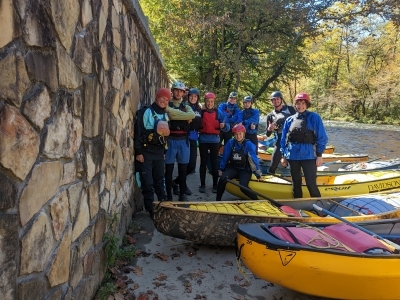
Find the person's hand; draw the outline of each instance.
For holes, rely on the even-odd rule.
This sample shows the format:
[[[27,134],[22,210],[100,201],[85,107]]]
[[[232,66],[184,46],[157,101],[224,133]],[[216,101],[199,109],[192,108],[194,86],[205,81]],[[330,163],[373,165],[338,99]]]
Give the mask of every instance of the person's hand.
[[[225,127],[225,123],[220,123],[220,127],[221,129]]]
[[[287,167],[288,163],[286,158],[282,157],[280,163],[281,161],[282,166]]]
[[[136,160],[142,163],[144,162],[144,156],[141,154],[136,156]]]
[[[316,162],[316,166],[319,167],[322,165],[323,161],[322,157],[317,157]]]
[[[187,121],[189,124],[191,123],[193,119],[191,119]]]
[[[250,126],[250,129],[254,130],[256,127],[256,126],[253,122]]]
[[[276,129],[276,125],[274,123],[270,123],[270,121],[267,129],[268,131],[272,131]]]
[[[223,170],[218,170],[218,176],[221,177],[223,172],[221,171]]]

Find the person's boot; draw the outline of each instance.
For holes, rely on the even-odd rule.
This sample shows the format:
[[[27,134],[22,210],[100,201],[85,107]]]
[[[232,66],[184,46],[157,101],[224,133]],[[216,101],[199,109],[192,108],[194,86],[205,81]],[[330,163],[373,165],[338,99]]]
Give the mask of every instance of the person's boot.
[[[172,180],[172,184],[173,194],[176,195],[180,195],[179,190],[179,185],[173,181]]]
[[[187,195],[192,195],[192,194],[191,190],[187,187],[186,186],[185,193]]]
[[[205,193],[205,186],[200,186],[199,189],[200,194],[201,193]]]

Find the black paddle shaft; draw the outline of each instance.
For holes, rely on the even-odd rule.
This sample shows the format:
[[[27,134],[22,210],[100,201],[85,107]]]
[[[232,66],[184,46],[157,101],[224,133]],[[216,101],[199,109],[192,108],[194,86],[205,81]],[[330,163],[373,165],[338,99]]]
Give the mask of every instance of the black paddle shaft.
[[[280,207],[283,205],[281,204],[275,200],[257,192],[234,181],[229,179],[227,179],[227,183],[228,182],[236,186],[237,186],[242,189],[249,191],[254,194],[263,198],[270,201],[270,202],[279,207]]]

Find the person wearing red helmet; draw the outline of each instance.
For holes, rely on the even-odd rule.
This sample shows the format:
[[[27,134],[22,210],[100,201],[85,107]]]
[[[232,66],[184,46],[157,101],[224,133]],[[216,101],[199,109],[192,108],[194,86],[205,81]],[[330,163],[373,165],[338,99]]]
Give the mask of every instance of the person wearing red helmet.
[[[321,118],[317,113],[307,110],[311,105],[310,96],[306,93],[302,92],[295,95],[294,103],[297,113],[286,120],[283,126],[280,146],[280,150],[282,154],[281,164],[284,166],[290,165],[290,169],[292,180],[294,198],[303,198],[302,187],[302,173],[303,173],[309,193],[311,197],[320,197],[321,195],[316,182],[317,167],[322,166],[322,155],[328,142],[328,138]]]
[[[169,118],[167,112],[168,103],[171,98],[171,93],[169,89],[162,88],[157,91],[154,102],[148,107],[143,107],[137,111],[135,118],[134,131],[135,171],[139,173],[141,185],[140,186],[144,201],[145,210],[149,212],[151,218],[153,218],[153,210],[154,194],[158,196],[158,201],[162,201],[166,199],[164,188],[164,171],[165,167],[164,156],[165,148],[167,144],[167,138],[170,133],[168,125]]]
[[[205,183],[207,162],[210,158],[213,183],[212,192],[217,193],[218,173],[218,157],[220,138],[220,133],[230,131],[230,126],[226,118],[223,114],[220,114],[215,106],[215,102],[216,98],[215,94],[211,92],[207,92],[204,97],[205,104],[201,112],[201,123],[199,131],[199,140],[200,166],[199,170],[200,174],[200,183],[199,192],[204,193],[206,190]]]
[[[217,188],[217,192],[216,201],[220,201],[225,190],[227,179],[239,178],[239,184],[247,188],[253,172],[259,181],[261,174],[259,162],[256,152],[256,147],[252,142],[245,138],[246,128],[241,124],[237,124],[232,129],[232,131],[234,138],[228,141],[224,148],[222,159],[220,163],[219,175],[220,177]],[[246,189],[240,189],[249,199],[258,199],[255,194]]]
[[[282,135],[282,128],[285,121],[288,117],[295,114],[296,110],[292,106],[286,105],[282,93],[279,91],[275,91],[270,94],[270,99],[274,107],[274,109],[268,114],[266,119],[267,127],[266,135],[268,138],[271,134],[275,134],[277,139],[274,148],[268,172],[274,174],[279,164],[282,157],[280,149],[280,143]]]

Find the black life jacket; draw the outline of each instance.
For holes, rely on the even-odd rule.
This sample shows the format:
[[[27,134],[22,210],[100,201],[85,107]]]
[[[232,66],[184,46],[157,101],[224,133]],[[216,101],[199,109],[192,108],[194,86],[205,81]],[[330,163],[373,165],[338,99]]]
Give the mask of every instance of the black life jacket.
[[[297,116],[293,121],[290,126],[287,136],[287,141],[289,141],[293,143],[306,143],[315,144],[315,140],[316,142],[314,131],[307,128],[307,117],[305,116]]]
[[[220,123],[218,119],[218,112],[216,108],[215,107],[212,111],[204,110],[201,111],[201,125],[199,131],[202,134],[214,134],[219,135],[220,133]]]
[[[193,131],[191,130],[199,131],[200,127],[201,127],[201,123],[202,111],[201,107],[196,103],[195,105],[191,104],[190,105],[190,106],[193,110],[195,114],[195,117],[189,125],[190,130]]]
[[[152,107],[151,106],[147,107],[151,110],[154,120],[154,128],[152,129],[147,129],[143,130],[142,139],[143,146],[146,146],[147,144],[156,145],[164,145],[167,143],[168,137],[166,136],[161,136],[161,135],[157,133],[157,129],[158,123],[160,120]],[[163,121],[167,121],[166,117],[164,116],[167,114],[163,114],[163,118],[161,120]]]
[[[246,139],[245,139],[242,144],[242,148],[239,150],[237,150],[235,146],[232,149],[231,154],[229,160],[229,165],[236,168],[245,168],[248,164],[248,155],[245,154],[244,149],[246,144],[248,140]]]
[[[244,109],[243,112],[243,121],[250,119],[254,114],[254,109],[252,108],[248,108],[250,109]],[[258,124],[254,124],[256,125],[255,129],[258,129]]]
[[[273,123],[275,124],[277,133],[281,133],[282,132],[282,128],[287,118],[292,115],[295,114],[295,111],[293,107],[292,108],[291,106],[292,110],[288,107],[290,106],[285,105],[280,112],[276,112],[274,109],[272,113],[273,115]]]
[[[190,128],[190,126],[187,120],[170,120],[169,125],[170,123],[170,135],[173,136],[187,136]],[[169,104],[171,108],[178,109],[184,112],[186,112],[185,104],[182,100],[178,108],[175,107],[171,101]]]

